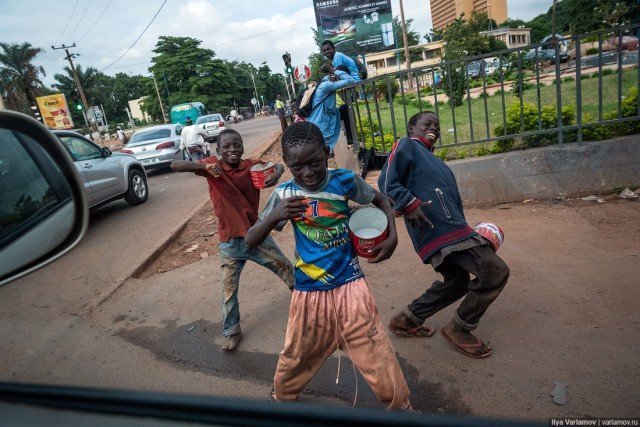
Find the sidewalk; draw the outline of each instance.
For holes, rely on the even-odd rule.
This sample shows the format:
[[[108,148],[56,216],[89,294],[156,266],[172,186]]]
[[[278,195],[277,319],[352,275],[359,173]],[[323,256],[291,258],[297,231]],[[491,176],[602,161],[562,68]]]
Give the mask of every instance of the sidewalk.
[[[567,416],[637,416],[639,369],[640,316],[637,311],[640,246],[640,202],[612,198],[601,204],[572,200],[557,204],[545,201],[511,204],[465,211],[470,225],[488,219],[502,226],[506,239],[500,253],[512,270],[507,287],[482,320],[476,335],[492,344],[494,354],[486,360],[473,360],[458,353],[437,334],[424,340],[391,336],[412,393],[413,406],[425,412],[540,419]],[[240,299],[244,340],[232,355],[221,350],[220,327],[221,284],[218,257],[214,256],[178,269],[144,279],[130,279],[90,317],[95,324],[113,324],[114,333],[122,343],[127,362],[115,386],[156,390],[250,397],[265,399],[270,389],[277,356],[282,347],[288,312],[289,291],[271,272],[249,262],[241,276]],[[402,220],[398,219],[399,245],[392,259],[378,265],[361,262],[384,322],[439,278],[430,266],[421,264],[410,243]],[[350,405],[356,392],[352,366],[343,359],[339,385],[335,384],[338,365],[335,353],[301,397],[303,401]],[[294,243],[290,224],[281,232],[272,233],[285,254],[292,259]],[[549,395],[557,380],[568,384],[566,405],[555,405]],[[380,407],[360,376],[358,405]],[[456,304],[428,319],[439,330],[451,317]],[[162,368],[163,377],[147,376],[141,383],[140,374]],[[260,195],[262,207],[271,192],[267,190]]]

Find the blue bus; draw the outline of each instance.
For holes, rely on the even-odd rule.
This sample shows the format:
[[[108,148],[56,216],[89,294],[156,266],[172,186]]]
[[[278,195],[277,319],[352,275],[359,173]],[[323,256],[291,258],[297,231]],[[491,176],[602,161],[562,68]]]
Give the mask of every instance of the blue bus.
[[[170,118],[172,124],[177,124],[179,123],[185,125],[185,117],[190,116],[194,124],[197,118],[208,113],[203,103],[199,102],[189,102],[185,103],[172,106],[170,110]]]

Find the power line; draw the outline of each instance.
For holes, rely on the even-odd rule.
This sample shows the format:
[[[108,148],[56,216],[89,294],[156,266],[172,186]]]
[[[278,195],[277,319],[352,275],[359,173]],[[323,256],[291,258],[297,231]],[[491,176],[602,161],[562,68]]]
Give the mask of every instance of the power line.
[[[76,1],[73,8],[68,20],[64,28],[57,38],[56,41],[57,42],[64,33],[68,27],[69,24],[74,14],[77,7],[78,1],[79,0],[76,0]]]
[[[164,1],[158,10],[149,23],[139,36],[127,50],[117,59],[112,63],[106,67],[99,71],[101,71],[101,72],[109,68],[119,61],[119,60],[127,54],[131,48],[135,45],[150,26],[153,22],[166,3],[167,1],[168,0],[164,0]]]
[[[213,46],[213,48],[215,48],[232,44],[242,41],[243,41],[260,36],[278,31],[298,25],[307,22],[314,20],[315,19],[309,19],[304,21],[303,21],[286,26],[282,27],[272,30],[257,34],[240,39],[233,41],[220,44]]]
[[[93,0],[90,0],[82,13],[76,25],[70,34],[66,37],[68,41],[75,32],[78,28],[81,23],[82,23],[82,19],[83,19],[85,15]]]
[[[98,17],[91,25],[87,31],[79,38],[77,42],[81,41],[90,32],[102,17],[112,2],[114,0],[109,0],[105,7],[101,13]]]

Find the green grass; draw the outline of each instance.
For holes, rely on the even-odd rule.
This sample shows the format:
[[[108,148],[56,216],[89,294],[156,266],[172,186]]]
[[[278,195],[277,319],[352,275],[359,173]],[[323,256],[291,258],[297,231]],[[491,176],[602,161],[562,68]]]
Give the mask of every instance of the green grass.
[[[473,123],[473,141],[495,136],[492,129],[503,123],[502,97],[499,93],[486,98],[489,126],[487,132],[484,102],[482,97],[471,99],[471,122],[468,102],[466,95],[462,105],[454,109],[456,128],[454,139],[452,110],[448,103],[438,105],[442,139],[443,144],[463,143],[472,141],[470,123]],[[598,118],[598,94],[599,78],[593,77],[578,81],[561,81],[561,98],[562,106],[572,106],[577,114],[576,101],[576,84],[581,84],[583,122],[586,114]],[[618,102],[618,74],[610,74],[602,76],[602,114],[617,110]],[[411,105],[405,106],[397,102],[401,95],[397,94],[393,104],[396,128],[399,137],[404,135],[408,118],[421,110]],[[540,84],[540,107],[557,104],[556,84]],[[623,70],[622,77],[622,96],[628,93],[629,89],[638,85],[638,71],[635,67]],[[384,133],[392,133],[390,106],[382,99],[379,103],[382,129]],[[524,92],[523,101],[537,105],[539,97],[535,85]],[[519,104],[519,99],[509,91],[505,91],[505,108],[515,103]],[[374,123],[378,123],[374,104],[369,102]],[[361,100],[359,107],[360,113],[363,118],[367,117],[365,106]],[[430,108],[424,107],[422,109],[437,110],[434,106]],[[424,95],[420,99],[425,100]]]

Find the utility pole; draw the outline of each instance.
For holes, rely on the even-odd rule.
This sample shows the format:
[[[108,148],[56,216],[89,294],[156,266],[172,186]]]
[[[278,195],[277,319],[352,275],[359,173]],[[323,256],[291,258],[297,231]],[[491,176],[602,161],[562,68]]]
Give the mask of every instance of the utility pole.
[[[405,66],[407,71],[410,71],[411,67],[409,52],[408,39],[407,30],[404,13],[403,4],[403,0],[399,0],[400,9],[401,15],[401,20],[403,37],[405,57]],[[413,84],[412,80],[411,75],[407,74],[409,86],[411,88],[413,88]]]
[[[286,77],[283,76],[284,80],[284,85],[287,92],[288,99],[293,100],[290,93]]]
[[[83,115],[86,125],[89,126],[86,115],[88,114],[88,110],[89,106],[87,101],[82,87],[77,74],[75,67],[72,61],[72,58],[75,58],[79,55],[69,53],[69,49],[76,47],[75,43],[70,46],[61,45],[63,46],[57,47],[51,46],[51,48],[55,50],[60,49],[64,49],[66,53],[66,59],[68,60],[73,74],[77,89],[80,95],[83,108]],[[92,130],[97,131],[97,127],[96,123],[91,125]]]
[[[411,69],[409,54],[408,38],[406,24],[404,15],[403,2],[404,1],[400,0],[399,1],[401,16],[401,20],[403,37],[405,56],[405,65],[407,70]]]
[[[166,115],[165,112],[160,95],[157,83],[155,76],[153,76],[154,83],[158,99],[159,103],[162,113],[164,123],[167,123]]]

